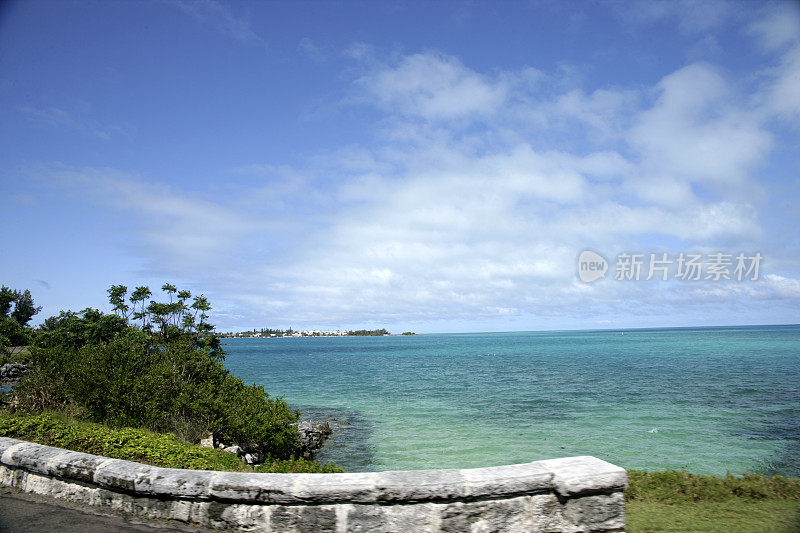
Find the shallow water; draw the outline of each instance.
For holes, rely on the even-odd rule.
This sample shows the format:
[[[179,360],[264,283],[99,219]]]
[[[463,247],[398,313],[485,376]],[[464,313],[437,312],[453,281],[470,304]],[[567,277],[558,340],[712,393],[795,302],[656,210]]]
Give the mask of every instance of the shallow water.
[[[593,455],[629,469],[684,469],[699,473],[723,474],[755,471],[800,476],[800,326],[748,327],[644,330],[559,332],[539,332],[331,338],[225,339],[226,365],[237,377],[263,385],[272,396],[281,396],[313,419],[336,419],[333,438],[317,457],[353,471],[492,466],[574,455]]]

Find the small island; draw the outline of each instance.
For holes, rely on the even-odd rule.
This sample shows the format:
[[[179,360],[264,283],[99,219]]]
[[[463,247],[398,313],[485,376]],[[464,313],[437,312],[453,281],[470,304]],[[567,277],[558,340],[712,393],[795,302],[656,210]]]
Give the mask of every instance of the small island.
[[[391,336],[390,332],[384,328],[373,330],[368,330],[364,329],[347,331],[343,330],[330,331],[320,330],[312,330],[296,331],[291,328],[284,330],[265,328],[259,330],[254,329],[242,332],[231,332],[219,333],[217,336],[221,338],[271,338],[290,337],[294,338],[301,337],[333,337],[356,336]],[[402,335],[413,334],[413,333],[406,332]]]

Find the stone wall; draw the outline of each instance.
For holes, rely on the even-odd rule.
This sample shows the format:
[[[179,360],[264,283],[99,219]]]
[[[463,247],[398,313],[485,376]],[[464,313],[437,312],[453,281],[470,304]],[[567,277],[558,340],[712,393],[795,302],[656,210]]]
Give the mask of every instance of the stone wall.
[[[327,474],[261,474],[168,469],[60,449],[7,438],[0,438],[0,484],[13,486],[23,490],[155,518],[169,518],[216,528],[272,532],[352,532],[525,531],[548,532],[623,531],[625,526],[623,490],[628,482],[625,470],[593,457],[562,458],[508,466],[466,469]]]

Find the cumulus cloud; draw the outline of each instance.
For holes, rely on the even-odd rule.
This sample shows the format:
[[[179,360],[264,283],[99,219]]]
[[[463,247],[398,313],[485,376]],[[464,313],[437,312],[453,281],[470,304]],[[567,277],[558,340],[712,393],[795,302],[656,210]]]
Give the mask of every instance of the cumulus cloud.
[[[658,85],[658,98],[654,106],[640,114],[638,121],[628,134],[629,142],[643,154],[643,163],[651,172],[666,173],[678,178],[729,185],[746,180],[752,168],[762,160],[770,147],[771,137],[762,127],[756,114],[731,104],[733,96],[726,81],[708,65],[693,64],[663,78]]]
[[[104,191],[119,209],[139,215],[137,235],[166,272],[191,263],[205,270],[219,270],[219,255],[229,258],[225,280],[214,279],[223,294],[262,320],[313,326],[332,326],[376,322],[504,317],[531,314],[542,316],[591,316],[634,305],[656,314],[660,308],[739,298],[798,298],[797,280],[769,274],[759,289],[745,285],[622,283],[608,280],[589,286],[577,281],[574,264],[581,249],[591,248],[612,256],[621,251],[711,251],[749,244],[759,238],[762,189],[753,175],[774,144],[757,94],[746,94],[709,63],[693,63],[663,76],[652,88],[559,87],[557,75],[530,70],[482,73],[440,52],[414,53],[379,62],[367,47],[350,54],[359,67],[349,103],[381,111],[380,127],[371,143],[346,146],[298,170],[269,164],[246,165],[236,170],[254,176],[285,176],[285,184],[266,211],[258,188],[246,190],[229,205],[217,199],[193,198],[130,176],[109,176],[98,172],[80,173],[84,189]],[[552,138],[566,132],[578,141],[555,149]],[[315,188],[315,176],[339,176],[335,183]],[[764,91],[777,90],[781,77],[776,75]]]

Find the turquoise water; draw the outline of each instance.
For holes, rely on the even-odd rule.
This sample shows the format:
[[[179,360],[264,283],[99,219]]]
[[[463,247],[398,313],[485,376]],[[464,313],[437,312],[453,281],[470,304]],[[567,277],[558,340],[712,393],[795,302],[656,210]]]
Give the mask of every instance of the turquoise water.
[[[574,455],[592,455],[630,469],[685,469],[692,472],[718,474],[752,472],[779,473],[800,477],[800,326],[746,327],[612,331],[540,332],[331,338],[225,339],[226,365],[236,376],[265,386],[272,396],[282,396],[312,419],[336,419],[335,434],[318,459],[335,462],[351,471],[492,466]]]

